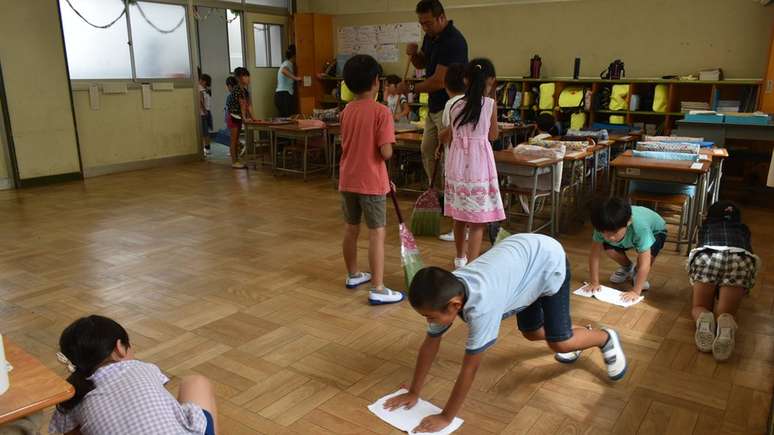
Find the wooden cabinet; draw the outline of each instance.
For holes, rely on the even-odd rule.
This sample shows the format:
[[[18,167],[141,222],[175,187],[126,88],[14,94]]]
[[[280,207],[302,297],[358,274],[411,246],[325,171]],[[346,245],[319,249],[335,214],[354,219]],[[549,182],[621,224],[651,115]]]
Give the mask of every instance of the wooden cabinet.
[[[293,19],[294,35],[294,41],[297,51],[296,61],[298,73],[301,77],[311,76],[311,86],[304,86],[303,80],[299,85],[298,89],[299,109],[301,114],[311,114],[314,108],[321,107],[323,101],[326,97],[325,87],[317,78],[317,74],[323,71],[325,64],[334,58],[332,17],[328,15],[303,13],[295,15]]]

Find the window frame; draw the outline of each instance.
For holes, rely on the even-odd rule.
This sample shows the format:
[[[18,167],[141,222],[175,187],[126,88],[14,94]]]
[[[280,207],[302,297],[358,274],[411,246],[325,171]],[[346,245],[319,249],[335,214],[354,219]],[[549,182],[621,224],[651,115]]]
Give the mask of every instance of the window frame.
[[[254,67],[257,69],[276,69],[280,68],[283,61],[282,54],[285,49],[287,36],[285,32],[285,25],[277,23],[272,23],[255,21],[250,24],[252,24],[254,51]],[[255,40],[256,30],[257,25],[265,26],[265,43],[264,45],[265,55],[268,65],[264,66],[259,66],[257,63],[257,53],[258,47]],[[271,26],[276,26],[280,28],[281,41],[280,42],[280,59],[276,66],[273,63],[271,52],[271,46],[272,42],[271,35]]]

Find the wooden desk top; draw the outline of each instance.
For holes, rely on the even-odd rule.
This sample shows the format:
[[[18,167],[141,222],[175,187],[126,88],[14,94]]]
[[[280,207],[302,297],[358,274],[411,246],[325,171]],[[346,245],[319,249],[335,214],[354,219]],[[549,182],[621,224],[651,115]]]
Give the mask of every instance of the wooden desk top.
[[[288,124],[274,125],[269,127],[274,131],[297,132],[318,132],[322,131],[326,129],[326,127],[300,127],[295,123],[290,123],[292,124]]]
[[[550,166],[560,161],[560,159],[544,157],[543,158],[539,157],[527,156],[520,154],[516,154],[511,150],[503,150],[501,151],[494,151],[494,157],[496,163],[539,168]]]
[[[592,150],[590,148],[586,151],[576,151],[566,152],[564,159],[566,161],[572,161],[585,159],[587,157],[591,155]]]
[[[613,167],[649,169],[690,173],[705,173],[710,169],[711,161],[699,161],[701,167],[693,168],[692,165],[697,162],[678,160],[663,160],[640,157],[634,157],[631,150],[627,150],[613,160],[610,164]]]
[[[609,134],[608,136],[609,140],[611,140],[615,142],[629,142],[634,140],[638,138],[640,135],[630,134]]]
[[[275,126],[292,124],[294,122],[290,120],[285,121],[267,120],[251,120],[249,121],[245,121],[245,125],[266,126]]]
[[[729,154],[727,148],[700,148],[700,154],[705,154],[710,155],[714,158],[725,158],[729,157]]]
[[[6,393],[0,396],[0,425],[34,413],[45,408],[56,405],[69,399],[74,395],[74,390],[71,385],[18,346],[13,341],[3,337],[6,357],[14,369],[9,373],[10,381],[10,388]]]

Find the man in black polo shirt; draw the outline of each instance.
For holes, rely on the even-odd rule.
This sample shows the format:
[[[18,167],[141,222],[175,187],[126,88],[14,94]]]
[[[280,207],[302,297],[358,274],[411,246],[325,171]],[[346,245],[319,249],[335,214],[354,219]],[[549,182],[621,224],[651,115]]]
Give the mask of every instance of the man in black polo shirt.
[[[407,45],[407,54],[416,68],[425,69],[427,77],[424,81],[415,84],[405,82],[400,84],[398,91],[403,94],[410,92],[421,93],[429,93],[428,114],[425,124],[421,149],[423,163],[428,179],[432,176],[436,149],[439,143],[439,132],[442,128],[442,115],[448,96],[444,88],[444,83],[447,67],[455,63],[467,64],[468,60],[468,48],[466,40],[459,30],[446,18],[443,6],[439,0],[420,0],[416,7],[416,12],[425,35],[420,52],[414,43]],[[439,167],[435,186],[443,192],[443,166]]]

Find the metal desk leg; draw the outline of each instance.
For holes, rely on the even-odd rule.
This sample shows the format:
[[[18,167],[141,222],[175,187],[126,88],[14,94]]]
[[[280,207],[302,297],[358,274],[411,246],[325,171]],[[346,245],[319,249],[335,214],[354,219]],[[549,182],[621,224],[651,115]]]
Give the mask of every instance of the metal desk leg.
[[[591,186],[591,197],[596,192],[597,182],[598,157],[599,150],[595,150],[592,157],[593,165],[592,169]],[[584,171],[585,173],[585,168]]]
[[[711,203],[716,203],[719,199],[719,192],[722,175],[722,168],[724,159],[719,159],[719,162],[715,168],[715,173],[713,177],[713,188],[712,199]]]
[[[557,192],[553,182],[557,164],[555,164],[550,166],[551,194],[551,236],[555,236],[558,232],[559,228],[559,221],[560,209],[557,205],[560,196]]]
[[[533,185],[531,193],[530,202],[530,206],[528,215],[528,219],[527,232],[530,233],[532,232],[533,223],[535,215],[536,194],[538,181],[538,172],[539,172],[537,168],[533,168]]]

